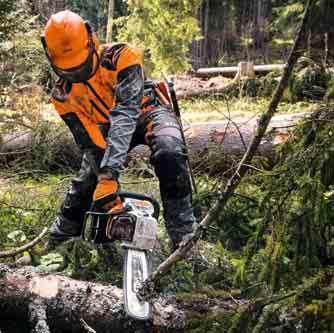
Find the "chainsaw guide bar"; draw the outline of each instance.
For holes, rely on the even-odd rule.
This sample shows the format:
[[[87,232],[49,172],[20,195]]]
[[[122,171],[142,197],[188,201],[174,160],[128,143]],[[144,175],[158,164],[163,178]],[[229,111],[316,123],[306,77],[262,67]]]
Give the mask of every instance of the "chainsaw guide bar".
[[[86,214],[82,234],[82,239],[92,242],[94,244],[104,244],[116,241],[121,241],[122,248],[124,249],[123,274],[123,282],[124,304],[126,313],[132,318],[138,320],[149,320],[152,315],[152,307],[150,303],[145,301],[141,301],[137,296],[138,292],[151,273],[148,252],[154,248],[157,236],[157,221],[159,214],[159,204],[155,199],[141,194],[129,192],[118,192],[117,195],[124,201],[124,209],[117,211],[102,211],[93,207]]]

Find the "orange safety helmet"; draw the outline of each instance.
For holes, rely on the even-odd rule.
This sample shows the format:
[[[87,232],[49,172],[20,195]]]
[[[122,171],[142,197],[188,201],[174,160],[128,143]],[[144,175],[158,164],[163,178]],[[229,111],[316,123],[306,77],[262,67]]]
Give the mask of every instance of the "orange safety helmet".
[[[44,34],[41,38],[44,49],[52,67],[56,74],[61,77],[72,82],[85,82],[96,73],[99,65],[99,57],[96,50],[98,46],[97,39],[89,24],[83,20],[80,16],[68,10],[65,10],[51,16],[45,27]],[[94,53],[96,57],[94,62]]]

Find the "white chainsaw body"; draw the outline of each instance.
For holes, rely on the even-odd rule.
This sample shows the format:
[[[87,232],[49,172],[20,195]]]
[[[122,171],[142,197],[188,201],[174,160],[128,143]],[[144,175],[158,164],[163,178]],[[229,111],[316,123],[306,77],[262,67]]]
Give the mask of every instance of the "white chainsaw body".
[[[142,320],[148,320],[151,316],[151,307],[150,303],[140,301],[136,294],[145,280],[149,277],[150,271],[150,266],[148,254],[148,251],[154,248],[157,235],[157,220],[152,216],[154,209],[152,205],[148,202],[135,199],[125,199],[125,204],[131,207],[130,213],[136,217],[136,223],[132,241],[123,241],[122,245],[124,249],[123,280],[124,302],[126,311],[131,318]]]

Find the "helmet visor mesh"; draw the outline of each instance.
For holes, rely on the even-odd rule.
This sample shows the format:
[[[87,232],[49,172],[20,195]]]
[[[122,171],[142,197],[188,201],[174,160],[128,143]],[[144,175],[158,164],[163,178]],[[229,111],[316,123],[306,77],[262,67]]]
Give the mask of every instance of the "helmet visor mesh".
[[[95,48],[91,48],[88,55],[86,60],[78,66],[72,68],[66,69],[62,69],[53,65],[53,69],[58,76],[72,83],[78,83],[87,81],[95,74],[99,64],[99,58]],[[94,54],[96,56],[95,67],[94,64]]]

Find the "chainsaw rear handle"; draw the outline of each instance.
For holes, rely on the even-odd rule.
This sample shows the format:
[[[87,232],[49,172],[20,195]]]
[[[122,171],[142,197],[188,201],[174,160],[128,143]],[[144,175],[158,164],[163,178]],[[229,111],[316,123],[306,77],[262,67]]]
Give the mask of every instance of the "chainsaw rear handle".
[[[160,205],[157,200],[149,196],[144,195],[139,193],[130,192],[126,192],[120,191],[121,192],[116,192],[109,195],[103,198],[103,201],[100,202],[98,206],[97,205],[93,203],[91,207],[90,211],[93,211],[98,212],[100,207],[111,201],[115,200],[115,198],[119,197],[122,199],[127,199],[125,198],[141,200],[149,202],[153,205],[154,211],[152,216],[158,220],[158,219],[160,211]]]

